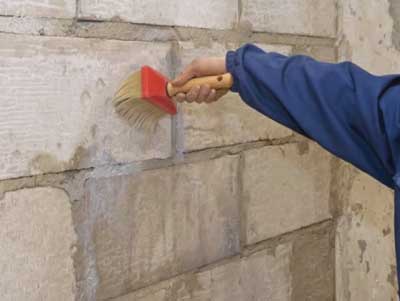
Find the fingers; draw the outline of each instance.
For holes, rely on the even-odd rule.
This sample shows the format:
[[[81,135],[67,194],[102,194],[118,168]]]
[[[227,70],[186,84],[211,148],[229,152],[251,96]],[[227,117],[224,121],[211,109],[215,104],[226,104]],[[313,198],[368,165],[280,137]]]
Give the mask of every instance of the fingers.
[[[216,101],[225,95],[230,90],[226,89],[219,90],[211,89],[208,85],[204,85],[202,86],[193,88],[193,89],[186,94],[184,93],[178,93],[174,98],[174,100],[181,103],[183,102],[194,103],[192,102],[201,103],[211,103]]]
[[[200,58],[196,59],[189,64],[181,73],[178,77],[171,82],[175,86],[181,86],[191,79],[195,77],[199,77],[211,75],[217,75],[222,74],[226,72],[225,61],[225,57],[217,58]]]
[[[197,101],[200,91],[200,87],[196,86],[198,87],[195,87],[188,92],[186,96],[186,101],[190,103]]]
[[[215,101],[217,100],[216,95],[216,90],[214,89],[212,89],[205,101],[206,103],[210,103]]]
[[[182,103],[186,101],[186,94],[184,93],[178,93],[178,94],[174,96],[174,100],[180,103]]]
[[[211,92],[211,89],[209,85],[202,85],[200,88],[200,90],[197,99],[195,100],[197,103],[201,103],[205,102]]]

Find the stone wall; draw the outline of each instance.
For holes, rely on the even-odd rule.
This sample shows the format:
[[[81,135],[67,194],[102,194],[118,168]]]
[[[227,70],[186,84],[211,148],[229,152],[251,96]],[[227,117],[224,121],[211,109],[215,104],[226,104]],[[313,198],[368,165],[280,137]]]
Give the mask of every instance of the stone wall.
[[[152,65],[172,78],[187,63],[197,56],[220,55],[247,42],[255,43],[266,50],[291,54],[306,54],[325,61],[336,62],[336,40],[338,12],[335,0],[223,0],[219,1],[99,0],[0,0],[0,104],[0,144],[2,155],[0,159],[0,271],[0,300],[116,300],[120,301],[231,300],[269,300],[274,301],[335,300],[335,218],[345,211],[344,217],[339,219],[339,237],[345,239],[336,252],[346,291],[359,290],[357,281],[365,281],[366,286],[372,286],[372,279],[362,280],[343,262],[354,261],[354,269],[364,269],[351,249],[366,248],[362,263],[368,261],[371,269],[377,269],[381,261],[373,261],[371,243],[364,237],[351,246],[346,238],[366,234],[368,230],[354,232],[353,205],[347,211],[337,204],[346,193],[342,193],[341,176],[347,169],[316,145],[246,107],[237,95],[229,94],[213,105],[180,105],[178,116],[163,118],[155,134],[147,135],[131,127],[114,113],[110,100],[117,87],[124,78],[143,64]],[[379,235],[391,232],[389,221],[374,232],[379,240],[390,240]],[[352,188],[354,203],[364,194],[361,182]],[[391,203],[379,205],[389,212]],[[378,276],[385,280],[386,271]]]
[[[337,171],[337,177],[345,179],[342,184],[341,194],[337,195],[340,209],[336,239],[336,258],[337,300],[344,301],[375,300],[397,300],[397,284],[393,226],[393,192],[363,173],[343,164],[339,164]],[[364,0],[340,0],[339,5],[339,32],[338,36],[339,54],[339,60],[351,60],[371,72],[378,75],[382,74],[399,73],[400,68],[399,27],[400,17],[399,2],[395,0],[388,0],[368,1],[368,6]]]

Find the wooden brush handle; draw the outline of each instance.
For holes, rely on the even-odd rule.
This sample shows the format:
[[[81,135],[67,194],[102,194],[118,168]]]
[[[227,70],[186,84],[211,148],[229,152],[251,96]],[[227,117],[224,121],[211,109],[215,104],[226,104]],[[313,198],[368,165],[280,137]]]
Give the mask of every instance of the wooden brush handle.
[[[222,89],[230,89],[233,84],[233,76],[229,73],[225,73],[225,74],[214,76],[201,77],[192,79],[182,86],[178,87],[173,86],[171,83],[167,83],[167,91],[169,96],[172,97],[179,93],[187,93],[193,88],[197,86],[205,85],[209,85],[211,89],[219,90]]]

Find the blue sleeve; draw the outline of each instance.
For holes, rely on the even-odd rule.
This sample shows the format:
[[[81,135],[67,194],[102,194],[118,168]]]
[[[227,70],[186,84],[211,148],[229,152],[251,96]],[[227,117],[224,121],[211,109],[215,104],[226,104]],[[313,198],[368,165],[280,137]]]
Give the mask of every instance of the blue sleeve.
[[[322,63],[305,56],[296,56],[288,57],[275,53],[267,53],[253,45],[248,44],[235,51],[230,51],[227,55],[227,70],[234,75],[233,91],[238,92],[246,103],[261,113],[313,140],[332,153],[358,167],[389,187],[393,188],[396,170],[400,171],[400,126],[400,75],[375,76],[348,62],[337,64]]]

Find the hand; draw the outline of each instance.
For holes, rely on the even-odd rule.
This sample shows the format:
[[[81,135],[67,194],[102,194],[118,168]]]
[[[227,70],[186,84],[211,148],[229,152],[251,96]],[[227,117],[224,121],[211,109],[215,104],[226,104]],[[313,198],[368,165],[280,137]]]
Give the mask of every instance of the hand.
[[[225,58],[201,58],[193,60],[191,64],[189,64],[177,78],[170,83],[175,86],[181,86],[191,79],[196,77],[200,77],[214,75],[218,75],[226,73],[226,69]],[[185,102],[209,103],[213,102],[225,95],[228,91],[227,89],[219,90],[212,89],[207,85],[203,85],[192,88],[188,93],[181,93],[177,94],[174,98],[177,102]]]

